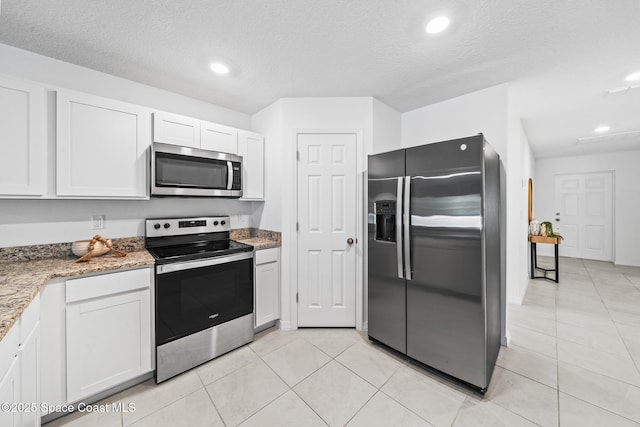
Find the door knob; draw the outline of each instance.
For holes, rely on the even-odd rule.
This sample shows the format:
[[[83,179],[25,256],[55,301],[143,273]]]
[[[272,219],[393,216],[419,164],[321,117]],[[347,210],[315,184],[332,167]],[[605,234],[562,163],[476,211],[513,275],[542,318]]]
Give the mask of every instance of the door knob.
[[[348,238],[347,241],[348,244],[351,245],[355,242],[354,241],[353,238]]]

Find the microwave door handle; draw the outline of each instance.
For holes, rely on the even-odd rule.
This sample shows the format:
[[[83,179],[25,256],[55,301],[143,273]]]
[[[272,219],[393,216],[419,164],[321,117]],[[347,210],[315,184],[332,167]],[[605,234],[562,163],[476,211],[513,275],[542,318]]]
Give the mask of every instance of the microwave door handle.
[[[231,161],[227,161],[228,179],[227,186],[227,190],[232,190],[233,186],[233,165]]]
[[[398,275],[399,278],[404,278],[403,259],[403,247],[402,224],[402,192],[403,186],[402,184],[403,178],[398,176],[397,181],[396,211],[395,219],[396,235],[396,248]]]

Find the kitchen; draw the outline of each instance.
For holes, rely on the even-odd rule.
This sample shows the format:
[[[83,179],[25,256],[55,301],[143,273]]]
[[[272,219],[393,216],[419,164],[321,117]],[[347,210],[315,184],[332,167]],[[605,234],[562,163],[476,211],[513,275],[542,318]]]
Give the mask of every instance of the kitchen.
[[[402,114],[375,98],[343,96],[332,98],[282,98],[250,115],[167,91],[120,78],[42,56],[3,44],[0,50],[3,59],[1,73],[6,76],[79,92],[258,133],[265,136],[264,201],[247,201],[216,199],[214,207],[208,200],[185,199],[177,203],[169,199],[133,200],[84,199],[64,200],[55,196],[55,136],[46,138],[45,178],[44,200],[2,200],[2,247],[9,247],[66,242],[90,238],[97,232],[91,229],[90,217],[104,215],[105,228],[98,233],[112,239],[144,235],[144,219],[202,215],[230,215],[231,229],[259,229],[281,232],[280,323],[283,331],[270,340],[292,343],[309,350],[305,342],[296,341],[303,335],[321,345],[327,345],[324,333],[295,328],[300,325],[295,307],[297,267],[295,233],[296,192],[293,186],[296,175],[294,156],[296,142],[294,132],[304,130],[347,130],[360,131],[361,152],[371,154],[423,143],[483,133],[504,159],[516,159],[523,167],[507,168],[507,182],[519,182],[534,175],[533,157],[518,129],[511,126],[508,115],[511,92],[509,85],[486,85],[418,105]],[[509,301],[522,300],[526,286],[526,230],[526,219],[518,214],[524,205],[524,187],[513,186],[508,215],[514,215],[513,240],[508,242],[512,278],[508,280]],[[366,308],[362,297],[355,327],[359,330],[366,329]],[[358,295],[364,295],[364,266],[358,272]],[[353,344],[353,335],[341,330],[336,341]],[[119,171],[110,169],[108,164],[92,165],[117,178]],[[357,173],[362,175],[366,164],[366,156],[360,156]],[[4,1],[0,19],[7,18],[11,5]],[[631,234],[635,225],[629,224],[620,235]],[[367,239],[360,227],[356,238],[361,242]],[[340,356],[329,347],[329,356]],[[290,329],[294,331],[294,339],[287,336]],[[520,140],[521,144],[511,144],[511,140]],[[55,108],[48,99],[47,108]],[[453,114],[464,119],[452,120]],[[54,132],[49,124],[46,132]],[[272,141],[283,141],[276,145]]]

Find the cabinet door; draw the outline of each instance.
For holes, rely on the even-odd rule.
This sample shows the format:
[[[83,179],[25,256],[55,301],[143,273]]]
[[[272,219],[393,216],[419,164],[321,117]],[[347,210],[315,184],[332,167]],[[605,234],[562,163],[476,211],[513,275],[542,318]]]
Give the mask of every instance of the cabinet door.
[[[208,122],[201,122],[201,149],[230,153],[233,154],[238,154],[238,132],[235,128]]]
[[[150,371],[151,367],[151,341],[150,290],[143,290],[114,295],[68,304],[66,312],[67,350],[67,401],[71,403],[105,390]]]
[[[34,84],[0,78],[0,153],[0,195],[18,195],[22,196],[37,195],[43,195],[45,190],[45,155],[44,118],[45,94],[44,88]]]
[[[280,299],[280,283],[279,262],[271,262],[264,264],[256,265],[255,286],[256,297],[255,298],[255,326],[259,327],[269,322],[280,318],[280,307],[279,303]]]
[[[4,377],[0,381],[0,403],[16,404],[20,402],[20,359],[15,355],[11,364]],[[20,426],[20,413],[11,411],[0,411],[0,426],[15,427]]]
[[[155,112],[153,115],[153,141],[157,142],[177,145],[195,148],[200,148],[200,121],[192,118],[163,112]]]
[[[243,195],[242,200],[264,200],[264,136],[255,133],[244,131],[239,131],[238,138],[238,154],[243,157]]]
[[[22,403],[35,403],[36,405],[20,413],[21,417],[21,426],[40,426],[40,375],[39,352],[40,328],[40,322],[37,322],[36,326],[32,329],[25,341],[21,344],[19,353],[20,363],[20,394]]]
[[[85,94],[64,91],[57,94],[57,169],[56,194],[60,196],[72,196],[122,198],[146,198],[148,193],[146,180],[147,172],[146,152],[150,142],[150,111],[138,106]]]
[[[67,403],[66,398],[66,342],[65,337],[66,333],[65,326],[66,319],[65,304],[65,295],[66,281],[59,279],[55,279],[47,284],[41,292],[41,321],[40,325],[41,335],[40,344],[41,348],[40,367],[40,380],[41,384],[40,391],[41,401],[51,405],[62,405]]]

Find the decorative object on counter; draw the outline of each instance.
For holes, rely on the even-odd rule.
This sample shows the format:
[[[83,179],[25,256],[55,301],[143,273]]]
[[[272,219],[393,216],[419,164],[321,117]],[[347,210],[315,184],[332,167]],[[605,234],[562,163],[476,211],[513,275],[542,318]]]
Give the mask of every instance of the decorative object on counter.
[[[539,235],[540,233],[541,226],[540,222],[535,219],[530,220],[529,229],[529,234],[532,235]]]
[[[88,243],[86,247],[84,246],[88,241],[79,241],[73,243],[72,248],[73,253],[79,256],[82,255],[76,262],[89,262],[92,256],[100,256],[112,250],[117,256],[122,257],[126,256],[127,252],[116,250],[113,246],[111,241],[106,239],[99,235],[95,235],[92,240]],[[84,247],[84,254],[82,249],[82,247]]]
[[[546,221],[541,223],[540,228],[540,232],[539,234],[546,237],[558,238],[563,240],[563,237],[559,234],[557,234],[553,232],[552,223],[548,221]]]

